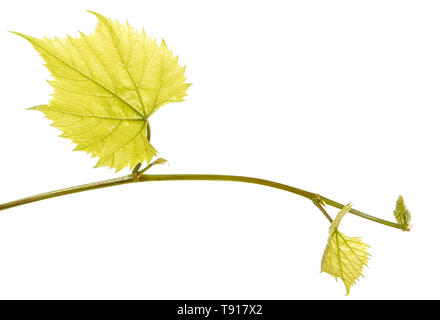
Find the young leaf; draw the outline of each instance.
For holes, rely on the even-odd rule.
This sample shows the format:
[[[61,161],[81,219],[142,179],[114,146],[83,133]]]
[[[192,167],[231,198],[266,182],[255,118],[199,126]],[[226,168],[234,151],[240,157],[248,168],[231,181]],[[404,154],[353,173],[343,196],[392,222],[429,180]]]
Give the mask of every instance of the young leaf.
[[[407,230],[408,232],[411,227],[411,215],[404,202],[404,198],[400,195],[396,203],[396,207],[394,211],[394,215],[398,223],[403,225],[407,227],[406,232]]]
[[[362,274],[363,267],[366,266],[370,255],[367,251],[368,245],[362,242],[360,238],[347,237],[338,230],[339,225],[343,217],[351,208],[351,204],[347,204],[339,213],[331,225],[329,231],[330,235],[322,258],[321,267],[321,271],[328,273],[336,278],[336,279],[341,278],[347,290],[347,296],[350,292],[350,288]]]
[[[31,108],[42,112],[52,121],[54,126],[63,132],[61,136],[69,139],[77,145],[75,149],[85,151],[99,158],[96,167],[106,166],[120,170],[126,166],[133,168],[137,163],[150,160],[158,153],[146,138],[146,130],[148,119],[156,110],[167,103],[183,101],[189,86],[184,75],[185,68],[179,66],[178,62],[163,40],[160,46],[143,32],[139,32],[130,26],[109,19],[91,11],[98,19],[98,25],[94,33],[87,35],[81,33],[78,38],[69,37],[62,39],[39,39],[19,33],[14,33],[28,40],[43,58],[54,79],[50,83],[55,89],[49,104]]]
[[[168,163],[169,162],[165,159],[163,158],[159,158],[152,162],[146,166],[147,167],[137,173],[140,174],[141,174],[145,172],[151,168],[152,166],[156,165],[160,165]]]

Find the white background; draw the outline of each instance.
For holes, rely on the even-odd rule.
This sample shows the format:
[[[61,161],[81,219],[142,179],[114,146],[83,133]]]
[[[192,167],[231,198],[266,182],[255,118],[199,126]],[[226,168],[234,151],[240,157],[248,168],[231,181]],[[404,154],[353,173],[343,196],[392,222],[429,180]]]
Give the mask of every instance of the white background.
[[[96,161],[83,152],[71,152],[74,146],[58,134],[41,113],[26,111],[27,107],[46,103],[50,97],[49,74],[38,54],[26,41],[6,31],[14,30],[40,37],[74,35],[79,31],[91,33],[97,21],[86,9],[145,28],[149,36],[164,38],[186,67],[191,84],[186,102],[165,106],[151,118],[153,144],[171,165],[152,168],[153,173],[210,173],[246,175],[270,179],[313,191],[343,203],[353,202],[356,209],[393,221],[394,203],[401,193],[413,215],[413,231],[406,233],[350,215],[345,218],[340,229],[349,236],[359,236],[371,246],[372,257],[365,275],[346,298],[343,284],[320,271],[321,257],[327,240],[329,223],[311,202],[298,196],[261,186],[222,182],[152,182],[92,191],[39,202],[0,212],[0,298],[171,299],[340,299],[439,298],[439,229],[440,225],[439,192],[440,18],[439,1],[81,1],[2,1],[0,7],[0,80],[2,93],[0,119],[0,203],[59,188],[115,177],[115,173],[107,168],[93,169]]]

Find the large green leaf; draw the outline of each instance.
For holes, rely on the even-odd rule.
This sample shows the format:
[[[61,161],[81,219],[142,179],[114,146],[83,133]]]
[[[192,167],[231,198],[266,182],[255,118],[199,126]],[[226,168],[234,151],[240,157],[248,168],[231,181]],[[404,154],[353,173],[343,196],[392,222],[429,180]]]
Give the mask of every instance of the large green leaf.
[[[128,24],[122,24],[92,12],[98,19],[98,25],[94,33],[87,35],[81,33],[78,38],[69,37],[62,39],[39,39],[20,33],[16,33],[29,41],[42,56],[54,79],[50,83],[55,91],[49,104],[31,108],[41,111],[52,121],[54,126],[63,132],[61,136],[69,139],[77,145],[75,149],[85,151],[99,158],[96,167],[107,166],[119,170],[127,166],[133,168],[137,163],[150,160],[158,153],[146,138],[146,129],[149,117],[159,108],[167,103],[182,101],[189,86],[184,75],[185,68],[179,66],[177,59],[163,41],[160,46],[143,32],[138,32]]]

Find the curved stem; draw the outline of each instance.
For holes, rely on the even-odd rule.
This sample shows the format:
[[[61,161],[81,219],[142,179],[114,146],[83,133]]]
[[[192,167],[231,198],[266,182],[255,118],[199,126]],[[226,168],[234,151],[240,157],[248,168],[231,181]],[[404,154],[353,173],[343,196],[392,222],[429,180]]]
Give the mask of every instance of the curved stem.
[[[305,197],[315,203],[318,199],[331,206],[341,209],[344,205],[330,199],[323,197],[318,194],[303,190],[292,186],[268,180],[243,176],[227,175],[205,174],[176,174],[146,175],[142,174],[134,179],[133,175],[129,175],[121,177],[67,188],[40,194],[25,198],[6,203],[0,205],[0,211],[14,207],[42,200],[79,192],[132,183],[152,181],[186,181],[190,180],[207,181],[230,181],[256,184],[270,187],[282,190]],[[349,212],[360,217],[385,225],[402,230],[406,231],[405,226],[372,216],[354,209],[351,209]]]
[[[6,203],[0,205],[0,211],[14,207],[30,203],[47,199],[80,192],[102,188],[104,188],[133,182],[132,174],[128,176],[106,180],[96,182],[82,185],[66,188],[48,192],[24,198]]]
[[[404,231],[409,231],[407,226],[402,225],[375,217],[376,216],[369,215],[355,209],[350,209],[350,211],[349,212],[360,217],[385,225],[403,230]],[[327,204],[336,208],[341,209],[345,206],[342,204],[327,198],[321,196],[321,199]]]

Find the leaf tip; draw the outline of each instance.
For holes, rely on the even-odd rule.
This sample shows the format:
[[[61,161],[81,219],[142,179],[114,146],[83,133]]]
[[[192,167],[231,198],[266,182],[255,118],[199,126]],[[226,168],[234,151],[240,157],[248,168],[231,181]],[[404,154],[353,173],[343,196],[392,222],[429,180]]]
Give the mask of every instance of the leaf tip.
[[[102,22],[102,23],[107,21],[107,18],[100,14],[96,12],[91,10],[87,10],[87,12],[95,16],[98,20],[98,22]]]
[[[98,13],[92,10],[87,10],[85,11],[96,16],[101,16],[101,17],[103,16]]]
[[[47,106],[45,105],[38,105],[36,106],[35,106],[27,108],[27,110],[33,110],[42,111],[43,108]]]
[[[8,33],[14,34],[24,38],[26,35],[23,34],[19,32],[15,31],[8,31]]]

